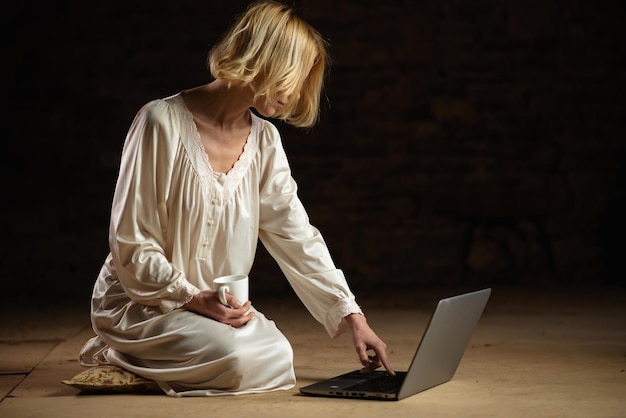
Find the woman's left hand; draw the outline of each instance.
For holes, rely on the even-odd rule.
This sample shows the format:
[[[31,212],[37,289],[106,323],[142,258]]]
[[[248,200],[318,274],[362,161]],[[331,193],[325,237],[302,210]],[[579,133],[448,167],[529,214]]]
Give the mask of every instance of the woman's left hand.
[[[363,366],[361,370],[362,373],[370,372],[381,366],[385,368],[390,375],[395,376],[395,373],[388,360],[386,350],[386,345],[375,333],[368,325],[365,316],[358,314],[350,314],[345,318],[351,327],[353,338],[353,342],[360,361]],[[366,352],[373,349],[375,355],[371,356]]]

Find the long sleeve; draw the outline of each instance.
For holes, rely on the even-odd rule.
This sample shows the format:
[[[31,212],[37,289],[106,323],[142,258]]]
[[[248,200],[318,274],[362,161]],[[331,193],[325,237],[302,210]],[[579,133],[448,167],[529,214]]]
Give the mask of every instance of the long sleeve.
[[[120,171],[113,200],[109,237],[110,249],[117,275],[127,294],[132,300],[147,305],[158,305],[164,313],[181,306],[192,298],[199,290],[187,281],[183,272],[172,264],[165,252],[168,222],[167,201],[169,189],[171,185],[173,155],[179,145],[173,138],[176,126],[164,101],[154,101],[143,107],[137,115],[129,131],[122,154]]]
[[[260,226],[259,237],[268,251],[275,259],[296,293],[315,319],[323,325],[331,337],[337,336],[348,327],[344,319],[348,314],[361,312],[341,270],[336,268],[320,231],[310,224],[308,216],[297,194],[297,185],[292,177],[287,158],[282,147],[278,133],[274,127],[270,125],[262,142],[262,148],[265,169],[261,177],[260,204]]]

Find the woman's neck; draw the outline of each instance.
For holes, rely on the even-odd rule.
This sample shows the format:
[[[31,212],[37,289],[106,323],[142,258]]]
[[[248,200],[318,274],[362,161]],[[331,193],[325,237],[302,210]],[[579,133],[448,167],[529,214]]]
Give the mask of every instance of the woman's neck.
[[[230,131],[239,129],[250,125],[250,116],[249,109],[253,104],[253,93],[249,86],[228,86],[223,80],[216,80],[208,84],[184,91],[183,96],[188,107],[196,119],[202,123],[211,125],[215,128],[222,131]]]

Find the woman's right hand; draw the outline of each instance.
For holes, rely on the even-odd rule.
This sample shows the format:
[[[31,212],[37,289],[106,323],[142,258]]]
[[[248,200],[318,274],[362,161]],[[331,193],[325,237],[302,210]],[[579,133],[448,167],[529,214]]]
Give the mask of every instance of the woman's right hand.
[[[223,305],[219,300],[218,292],[209,290],[205,290],[200,292],[193,297],[192,300],[183,305],[184,309],[213,319],[222,323],[230,325],[236,328],[242,327],[250,321],[255,315],[253,311],[250,311],[251,303],[248,301],[242,305],[233,295],[226,293],[226,299],[231,307]]]

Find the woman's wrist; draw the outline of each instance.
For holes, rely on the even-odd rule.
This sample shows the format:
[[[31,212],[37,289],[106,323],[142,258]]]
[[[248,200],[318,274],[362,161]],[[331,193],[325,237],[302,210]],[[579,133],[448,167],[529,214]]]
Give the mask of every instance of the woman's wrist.
[[[344,318],[349,325],[351,329],[355,329],[364,324],[367,324],[367,321],[365,317],[362,313],[351,313]]]

